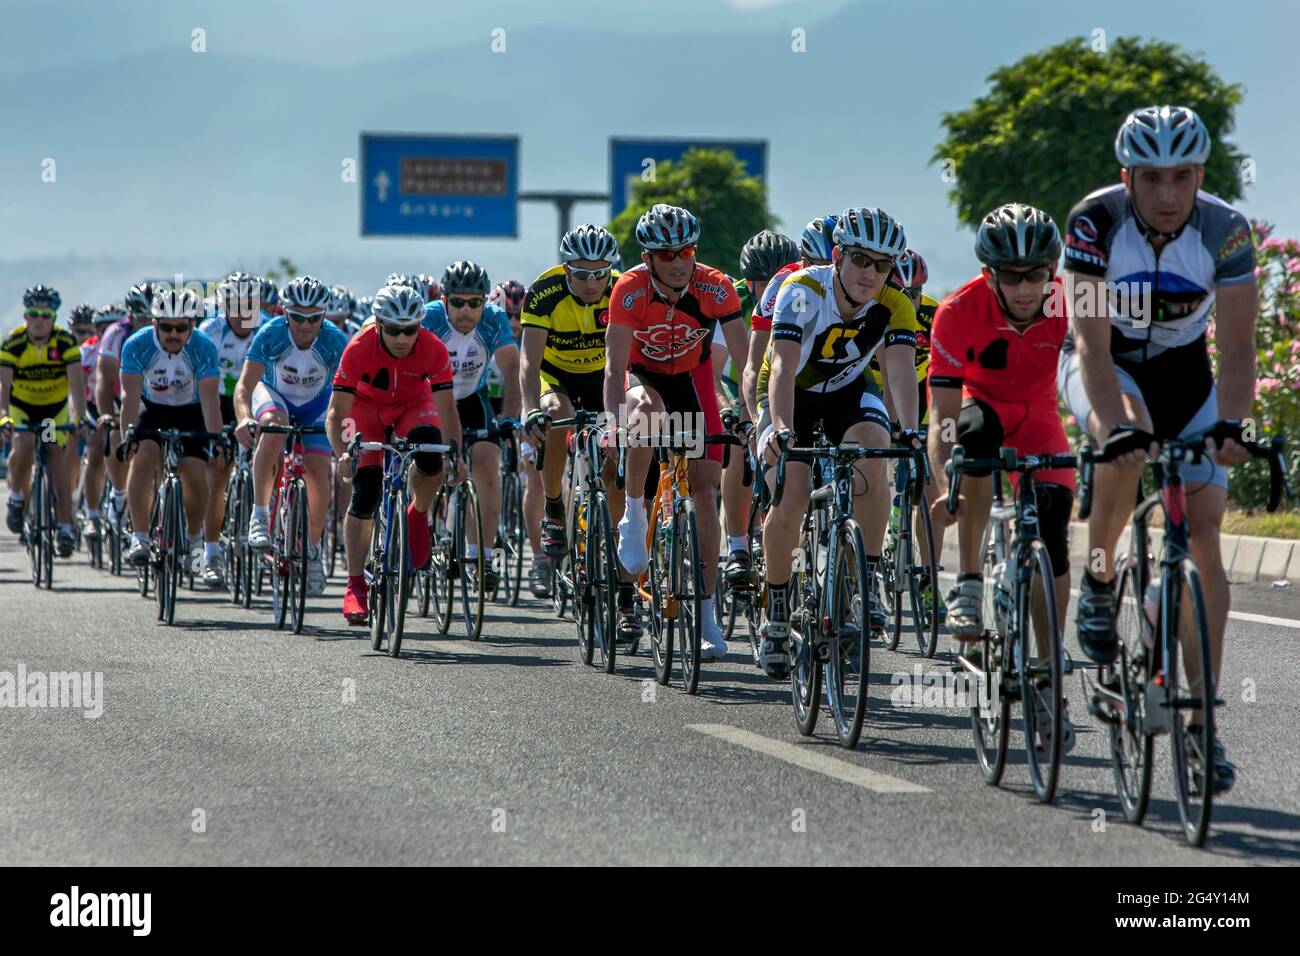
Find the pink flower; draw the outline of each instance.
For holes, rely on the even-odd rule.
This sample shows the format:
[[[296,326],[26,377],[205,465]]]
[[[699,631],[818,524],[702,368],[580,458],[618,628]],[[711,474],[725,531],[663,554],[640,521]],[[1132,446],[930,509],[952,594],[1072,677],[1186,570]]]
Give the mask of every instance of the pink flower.
[[[1262,242],[1260,246],[1261,251],[1280,250],[1285,250],[1286,240],[1270,238]]]
[[[1276,388],[1280,384],[1278,378],[1268,377],[1263,377],[1258,380],[1257,393],[1267,390],[1271,390]]]
[[[1256,234],[1262,239],[1266,239],[1271,235],[1273,228],[1272,226],[1262,222],[1257,221],[1253,223]]]
[[[1300,273],[1300,257],[1288,259],[1285,264],[1286,270],[1291,273]]]

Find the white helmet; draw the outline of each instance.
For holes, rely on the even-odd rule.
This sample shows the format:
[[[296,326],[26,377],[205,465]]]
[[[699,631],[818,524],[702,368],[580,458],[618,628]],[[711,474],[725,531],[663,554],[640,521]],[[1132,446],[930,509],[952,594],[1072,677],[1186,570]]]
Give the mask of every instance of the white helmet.
[[[1123,168],[1139,166],[1167,168],[1189,165],[1203,166],[1210,154],[1211,142],[1208,132],[1196,113],[1190,108],[1166,105],[1141,108],[1130,113],[1118,131],[1115,142],[1115,155]]]
[[[701,231],[697,218],[686,209],[662,203],[653,206],[639,217],[635,230],[636,239],[644,250],[675,249],[695,245],[699,240]]]
[[[405,327],[420,325],[425,317],[425,300],[416,289],[405,285],[396,286],[390,285],[381,289],[375,296],[371,304],[371,313],[378,322]]]
[[[619,256],[618,244],[614,236],[604,228],[593,224],[584,224],[566,232],[562,238],[559,251],[562,260],[567,263],[578,260],[615,262]]]
[[[847,208],[838,217],[833,233],[835,246],[865,249],[895,258],[905,254],[907,243],[902,224],[881,209],[868,207]]]

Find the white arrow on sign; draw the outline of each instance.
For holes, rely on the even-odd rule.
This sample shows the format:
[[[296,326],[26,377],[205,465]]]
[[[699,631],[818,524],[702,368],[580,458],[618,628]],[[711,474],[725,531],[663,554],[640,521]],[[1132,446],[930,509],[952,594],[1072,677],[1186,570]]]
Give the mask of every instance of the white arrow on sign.
[[[391,184],[391,180],[385,171],[381,170],[376,176],[373,181],[377,189],[378,202],[386,202],[388,188]]]

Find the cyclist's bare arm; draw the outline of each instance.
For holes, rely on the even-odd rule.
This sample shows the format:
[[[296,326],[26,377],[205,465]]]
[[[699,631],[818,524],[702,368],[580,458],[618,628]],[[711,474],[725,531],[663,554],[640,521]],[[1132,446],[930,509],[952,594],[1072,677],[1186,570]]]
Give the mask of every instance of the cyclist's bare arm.
[[[353,436],[350,429],[345,429],[355,397],[353,393],[335,389],[332,393],[326,416],[326,426],[327,436],[335,457],[341,459],[346,452],[349,442]]]
[[[758,375],[770,337],[770,332],[753,329],[750,334],[749,351],[742,378],[742,394],[752,420],[757,421],[758,416],[756,388]]]
[[[125,374],[121,376],[122,392],[120,415],[120,427],[123,437],[129,428],[133,427],[137,424],[139,417],[143,376],[139,374]]]
[[[880,364],[887,393],[891,396],[891,406],[894,416],[902,429],[916,430],[918,420],[918,393],[916,387],[915,348],[901,344],[883,346],[883,358]]]
[[[240,377],[236,384],[233,399],[236,422],[238,424],[252,419],[251,393],[265,373],[265,367],[262,363],[246,359],[242,368]]]
[[[1099,425],[1098,440],[1103,440],[1116,425],[1128,422],[1129,417],[1122,402],[1118,378],[1110,349],[1111,333],[1109,303],[1103,278],[1073,272],[1074,298],[1069,304],[1070,316],[1084,387]],[[1089,424],[1080,422],[1081,426],[1087,428]]]
[[[96,400],[97,407],[102,414],[111,414],[119,380],[120,362],[116,357],[100,354],[97,359]]]
[[[80,423],[86,414],[86,407],[84,370],[79,360],[66,365],[69,393],[69,403],[71,418],[74,423]]]
[[[502,375],[503,385],[502,410],[505,416],[516,420],[520,418],[520,405],[521,397],[519,368],[520,364],[520,351],[518,346],[512,343],[496,350],[494,357]]]
[[[1257,372],[1256,359],[1255,327],[1258,311],[1258,290],[1254,281],[1217,288],[1215,306],[1215,337],[1219,355],[1218,384],[1219,418],[1245,419],[1252,414]],[[1236,442],[1230,442],[1234,449],[1230,462],[1240,463],[1249,459],[1244,449],[1236,449]]]

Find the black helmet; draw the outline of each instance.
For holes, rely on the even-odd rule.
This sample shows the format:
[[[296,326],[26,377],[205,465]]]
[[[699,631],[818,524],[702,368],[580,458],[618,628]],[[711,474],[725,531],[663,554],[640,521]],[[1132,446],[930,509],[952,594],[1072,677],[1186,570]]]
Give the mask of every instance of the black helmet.
[[[1062,250],[1062,240],[1056,224],[1048,214],[1027,204],[1009,202],[987,214],[979,226],[975,248],[976,255],[980,262],[992,269],[1008,267],[1030,267],[1057,263]]]
[[[23,296],[23,304],[25,308],[47,308],[57,310],[61,303],[61,298],[58,292],[51,287],[39,284],[26,290]]]
[[[82,303],[72,308],[69,314],[69,324],[72,325],[93,323],[96,308],[88,303]]]
[[[742,275],[746,279],[757,282],[764,282],[770,280],[774,274],[786,265],[800,259],[800,248],[787,236],[768,230],[763,230],[747,241],[741,251],[739,262]]]
[[[485,269],[474,262],[461,260],[453,263],[447,267],[442,276],[440,284],[444,293],[476,293],[487,297],[491,291],[490,279]]]

